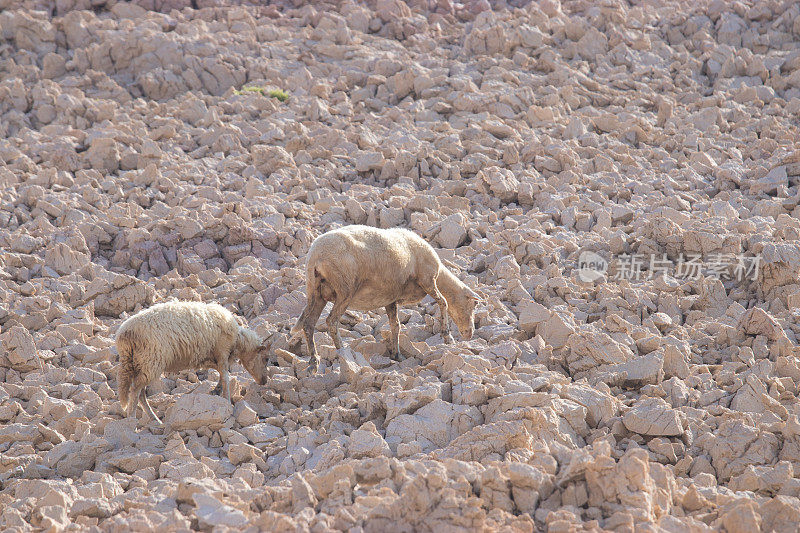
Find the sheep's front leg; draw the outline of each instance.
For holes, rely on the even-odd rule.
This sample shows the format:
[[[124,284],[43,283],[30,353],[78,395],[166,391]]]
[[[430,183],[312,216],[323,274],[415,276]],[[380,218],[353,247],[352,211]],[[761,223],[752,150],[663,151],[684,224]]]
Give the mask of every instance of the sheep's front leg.
[[[431,278],[428,282],[421,280],[418,282],[422,289],[436,301],[440,308],[441,314],[441,332],[444,342],[449,344],[453,342],[453,338],[450,329],[448,310],[448,305],[446,300],[439,290],[435,278]]]
[[[398,306],[396,302],[385,306],[385,309],[389,320],[390,332],[390,354],[393,355],[393,359],[400,360],[399,334],[400,326],[398,312]]]
[[[153,421],[159,426],[163,425],[162,421],[158,417],[153,410],[148,401],[146,395],[146,388],[142,388],[139,394],[139,400],[144,410]]]

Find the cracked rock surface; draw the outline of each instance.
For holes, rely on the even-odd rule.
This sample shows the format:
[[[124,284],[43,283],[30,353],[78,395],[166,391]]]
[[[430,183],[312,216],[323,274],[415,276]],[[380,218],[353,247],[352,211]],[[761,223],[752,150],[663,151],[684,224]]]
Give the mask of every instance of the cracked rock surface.
[[[479,531],[793,531],[800,520],[800,358],[800,145],[800,6],[790,0],[640,2],[564,0],[374,0],[325,3],[188,0],[0,0],[0,526],[17,530]],[[117,400],[115,332],[125,317],[166,298],[220,302],[280,348],[305,304],[304,256],[316,235],[345,224],[411,228],[428,240],[463,281],[482,293],[473,340],[443,344],[432,299],[400,310],[402,362],[388,358],[388,319],[379,312],[345,314],[341,330],[345,347],[338,352],[325,331],[316,332],[322,373],[310,376],[305,357],[286,359],[262,388],[237,363],[231,373],[232,404],[214,394],[216,371],[168,373],[147,392],[164,429],[125,418]],[[581,256],[603,270],[586,274]],[[286,102],[268,95],[275,88],[289,93]]]

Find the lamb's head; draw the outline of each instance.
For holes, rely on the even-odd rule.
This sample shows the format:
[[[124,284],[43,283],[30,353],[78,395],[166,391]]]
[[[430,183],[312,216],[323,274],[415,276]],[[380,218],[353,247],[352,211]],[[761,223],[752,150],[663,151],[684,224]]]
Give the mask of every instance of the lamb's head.
[[[474,314],[476,305],[479,299],[479,295],[467,287],[465,287],[457,295],[454,302],[451,302],[448,306],[448,310],[452,317],[463,339],[470,340],[474,333]]]
[[[240,345],[239,360],[258,385],[265,385],[270,377],[268,370],[269,365],[278,366],[278,362],[277,357],[271,348],[271,344],[266,340],[262,340],[253,332],[242,328],[239,333],[240,339]]]

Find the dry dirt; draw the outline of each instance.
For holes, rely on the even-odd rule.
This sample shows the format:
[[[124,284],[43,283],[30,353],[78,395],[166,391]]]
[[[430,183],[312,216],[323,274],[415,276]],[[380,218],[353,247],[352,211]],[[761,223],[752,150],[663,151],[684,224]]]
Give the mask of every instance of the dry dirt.
[[[526,531],[795,531],[800,518],[799,326],[800,214],[800,5],[791,1],[624,1],[455,2],[383,0],[338,4],[214,7],[209,0],[56,0],[0,0],[0,483],[0,526],[17,530],[100,530],[437,531],[513,530]],[[303,258],[313,238],[329,229],[350,223],[409,227],[429,239],[467,284],[483,292],[474,340],[442,344],[435,305],[430,299],[401,311],[403,363],[386,358],[387,321],[381,313],[351,313],[342,327],[346,349],[337,354],[326,332],[318,332],[323,374],[309,377],[304,358],[286,362],[267,387],[256,386],[240,365],[234,367],[233,404],[208,394],[218,379],[214,371],[168,375],[148,392],[166,430],[123,418],[116,396],[115,330],[126,316],[167,297],[220,302],[281,346],[304,304]],[[661,270],[653,258],[686,266],[696,253],[700,271]],[[606,273],[577,270],[580,257],[611,265]],[[242,86],[287,90],[285,103]],[[625,259],[641,262],[641,279],[626,279]],[[758,265],[757,272],[739,270],[732,260]]]

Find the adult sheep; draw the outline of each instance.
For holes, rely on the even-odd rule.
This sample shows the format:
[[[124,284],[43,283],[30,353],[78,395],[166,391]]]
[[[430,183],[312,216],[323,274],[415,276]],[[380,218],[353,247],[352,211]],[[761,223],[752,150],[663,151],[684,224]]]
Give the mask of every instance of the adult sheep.
[[[308,252],[306,270],[307,305],[291,331],[292,340],[298,341],[301,332],[306,340],[312,372],[318,368],[319,361],[313,337],[315,325],[327,302],[334,302],[327,321],[328,331],[337,349],[342,348],[338,328],[341,315],[349,308],[364,311],[384,307],[389,319],[391,333],[390,351],[395,357],[399,356],[399,330],[398,305],[417,303],[428,294],[437,302],[441,311],[441,329],[444,342],[452,342],[448,315],[452,315],[462,337],[468,340],[474,333],[474,310],[479,296],[444,266],[433,248],[417,234],[401,228],[383,229],[359,225],[350,225],[325,233],[314,240]]]
[[[157,423],[162,423],[153,411],[146,398],[146,386],[156,380],[165,372],[176,372],[187,369],[216,368],[220,375],[221,392],[230,402],[229,369],[232,361],[239,360],[257,383],[264,385],[268,377],[266,367],[270,362],[270,348],[256,333],[240,326],[232,313],[218,304],[183,301],[172,301],[154,305],[130,317],[121,324],[116,335],[116,344],[120,359],[118,379],[118,393],[121,404],[128,416],[134,416],[137,404]]]

